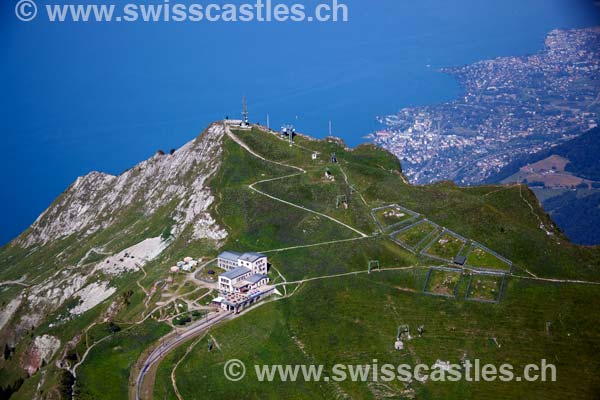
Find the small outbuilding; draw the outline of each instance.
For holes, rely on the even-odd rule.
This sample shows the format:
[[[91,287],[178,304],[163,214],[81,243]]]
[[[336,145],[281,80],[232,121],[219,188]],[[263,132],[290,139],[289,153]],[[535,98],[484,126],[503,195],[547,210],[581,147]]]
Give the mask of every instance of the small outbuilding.
[[[454,258],[454,264],[461,265],[461,266],[465,265],[466,261],[467,260],[465,256],[459,255]]]

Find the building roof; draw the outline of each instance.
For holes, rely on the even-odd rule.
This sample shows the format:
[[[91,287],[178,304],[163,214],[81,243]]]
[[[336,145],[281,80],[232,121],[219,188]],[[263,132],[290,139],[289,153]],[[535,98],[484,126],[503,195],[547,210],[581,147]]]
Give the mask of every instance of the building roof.
[[[220,259],[225,259],[233,262],[237,262],[238,258],[243,254],[237,252],[231,251],[225,251],[218,255],[219,260]]]
[[[251,272],[248,268],[244,267],[236,267],[236,268],[222,274],[220,276],[230,279],[235,279],[246,274]]]
[[[250,262],[254,262],[261,258],[265,258],[266,256],[262,254],[254,252],[249,252],[241,255],[242,256],[238,257],[244,261]]]
[[[263,274],[255,274],[245,279],[247,281],[252,284],[256,283],[263,279],[267,278],[268,280],[268,276]]]
[[[465,264],[467,259],[466,258],[465,256],[459,256],[461,255],[454,257],[454,263],[459,265],[463,265]]]
[[[244,287],[250,284],[247,280],[242,280],[238,282],[233,286],[238,289]]]

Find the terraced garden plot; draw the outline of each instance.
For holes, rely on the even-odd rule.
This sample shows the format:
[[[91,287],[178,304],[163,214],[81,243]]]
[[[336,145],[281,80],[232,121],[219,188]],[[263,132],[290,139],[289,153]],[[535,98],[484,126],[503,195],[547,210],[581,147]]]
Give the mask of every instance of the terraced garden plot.
[[[377,219],[382,227],[386,228],[406,221],[415,216],[414,214],[395,206],[391,206],[383,209],[377,210],[375,213]]]
[[[461,271],[444,270],[432,268],[429,273],[423,292],[427,293],[451,297],[455,296],[455,291],[460,281],[462,275]]]
[[[467,299],[472,300],[488,302],[498,302],[500,299],[504,277],[504,275],[493,275],[472,273],[470,280],[469,288],[466,295]]]
[[[394,236],[395,239],[400,241],[412,248],[416,248],[421,242],[437,228],[436,226],[427,221],[424,221],[404,231],[400,232]]]
[[[496,269],[506,271],[510,270],[511,266],[507,263],[496,256],[490,253],[482,248],[478,246],[474,245],[468,257],[467,261],[467,265],[474,267],[477,267],[491,269]]]
[[[458,255],[460,251],[466,243],[464,240],[457,237],[447,232],[445,232],[427,249],[425,253],[439,258],[451,261]]]

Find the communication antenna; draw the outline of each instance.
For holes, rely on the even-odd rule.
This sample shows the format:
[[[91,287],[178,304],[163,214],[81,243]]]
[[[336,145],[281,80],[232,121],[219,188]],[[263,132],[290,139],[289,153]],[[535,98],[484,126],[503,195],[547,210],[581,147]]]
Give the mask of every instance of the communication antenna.
[[[330,119],[329,124],[329,136],[332,136],[332,122]]]
[[[270,129],[270,117],[268,113],[267,114],[266,118],[267,124],[267,128]]]
[[[244,126],[248,126],[249,125],[248,112],[246,97],[244,95],[242,98],[242,105],[243,109],[242,113],[243,119],[243,124]]]
[[[292,124],[287,124],[282,127],[282,132],[283,134],[288,136],[289,146],[291,147],[293,144],[293,138],[295,133],[295,129]]]
[[[348,203],[346,195],[338,195],[336,199],[336,208],[339,208],[340,205],[344,205],[345,208],[347,208]]]

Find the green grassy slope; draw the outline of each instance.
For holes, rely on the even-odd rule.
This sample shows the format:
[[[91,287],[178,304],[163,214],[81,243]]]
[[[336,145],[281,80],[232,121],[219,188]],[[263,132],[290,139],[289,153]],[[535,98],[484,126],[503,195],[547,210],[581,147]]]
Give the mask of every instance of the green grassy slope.
[[[381,363],[403,364],[432,363],[439,359],[458,363],[465,352],[470,359],[479,358],[484,363],[512,363],[516,368],[545,359],[556,364],[558,369],[558,381],[554,383],[485,382],[477,383],[431,383],[411,385],[418,398],[490,399],[507,398],[593,398],[599,388],[594,374],[600,363],[595,356],[600,348],[600,341],[596,326],[599,320],[590,303],[600,292],[597,288],[547,285],[520,281],[511,281],[504,301],[499,305],[448,299],[407,292],[405,288],[420,289],[423,279],[422,274],[411,272],[392,273],[384,272],[365,276],[335,279],[307,284],[292,298],[267,305],[232,323],[211,332],[224,350],[210,353],[202,343],[182,362],[176,374],[178,386],[185,398],[201,398],[197,393],[210,393],[210,398],[276,398],[281,391],[291,398],[332,398],[326,393],[313,393],[312,384],[279,382],[259,384],[252,373],[237,386],[227,382],[222,371],[224,361],[237,357],[250,367],[254,364],[284,364],[307,363],[293,356],[301,348],[311,363],[324,364],[329,372],[335,363],[368,364],[375,358]],[[412,329],[424,324],[426,331],[424,337],[410,340],[403,352],[392,349],[399,324],[409,324]],[[377,387],[364,383],[340,382],[341,390],[352,398],[377,398]],[[161,374],[170,374],[176,356],[161,366]],[[156,385],[156,395],[170,392],[170,382]],[[405,389],[403,384],[396,382],[388,385],[396,396]],[[551,322],[550,335],[545,332],[545,322]],[[332,385],[322,385],[333,390]]]
[[[216,199],[210,213],[229,234],[223,248],[240,251],[266,251],[272,264],[290,282],[312,278],[308,283],[287,285],[287,294],[297,289],[293,296],[263,306],[210,332],[221,347],[208,353],[205,338],[181,362],[174,376],[183,398],[341,398],[346,394],[354,398],[381,398],[388,394],[401,398],[414,394],[419,398],[525,398],[591,397],[598,390],[594,377],[599,363],[594,357],[600,346],[598,319],[591,308],[600,294],[599,286],[541,282],[524,279],[528,271],[543,278],[600,280],[600,249],[574,246],[558,233],[548,237],[539,225],[553,226],[529,190],[511,187],[460,188],[448,183],[419,187],[404,184],[400,162],[392,155],[367,144],[350,151],[338,142],[318,141],[297,135],[295,147],[267,131],[257,130],[234,132],[255,152],[271,160],[303,168],[307,173],[254,185],[257,190],[330,216],[364,233],[367,238],[323,216],[269,198],[248,188],[252,183],[298,173],[295,169],[257,159],[227,136],[223,141],[223,163],[209,184]],[[482,358],[485,362],[522,364],[546,358],[559,365],[559,382],[553,384],[457,383],[450,384],[414,383],[407,387],[397,382],[388,385],[345,382],[337,385],[321,383],[263,384],[247,379],[236,386],[225,381],[222,374],[223,362],[232,357],[251,363],[369,363],[374,358],[391,363],[444,360],[457,362],[466,352],[469,358]],[[429,266],[441,263],[412,254],[379,233],[371,208],[394,203],[412,209],[438,224],[489,247],[517,264],[499,305],[465,300],[468,278],[459,282],[456,300],[422,294]],[[152,216],[143,218],[132,209],[114,226],[94,234],[82,241],[72,236],[31,254],[14,246],[0,250],[1,280],[17,279],[25,273],[39,282],[62,266],[79,262],[90,248],[112,242],[116,250],[169,231],[174,205],[169,204]],[[92,350],[81,368],[76,390],[85,398],[117,398],[127,391],[128,371],[136,357],[165,331],[165,326],[152,322],[110,336],[105,325],[94,326],[88,333],[91,342],[109,337]],[[190,240],[191,232],[184,232],[156,259],[146,265],[144,273],[129,274],[111,281],[124,305],[113,318],[124,330],[143,317],[145,296],[137,283],[148,289],[167,276],[165,267],[184,256],[213,258],[219,250],[211,242]],[[35,326],[31,338],[46,332],[66,341],[85,329],[108,309],[108,301],[59,327]],[[159,365],[154,398],[176,398],[171,383],[171,368],[184,356],[188,343]],[[404,352],[392,350],[398,325],[408,323],[413,333],[421,323],[426,327],[425,337],[408,342]],[[43,391],[55,394],[60,389],[61,371],[51,365],[44,367]],[[13,381],[24,374],[0,359],[0,378]],[[18,398],[29,398],[41,378],[39,373],[25,382]],[[14,285],[0,289],[0,301],[7,302],[19,291]],[[368,260],[378,260],[385,271],[366,274]],[[337,196],[346,196],[348,207],[336,205]],[[87,348],[82,342],[75,350],[79,358]],[[339,164],[329,163],[329,154],[336,152]],[[98,255],[91,252],[86,263],[92,266]],[[27,343],[17,349],[16,357],[21,357]],[[327,168],[336,180],[324,178]],[[273,269],[270,278],[282,282]],[[65,312],[66,305],[49,318]],[[356,275],[332,277],[355,271]],[[318,151],[317,161],[310,156]]]
[[[170,331],[169,326],[152,321],[136,326],[129,330],[120,332],[112,336],[95,347],[89,354],[89,361],[83,364],[78,373],[78,378],[83,384],[76,387],[76,396],[80,399],[93,399],[104,398],[125,399],[128,395],[128,382],[131,368],[144,350],[161,337]]]
[[[552,225],[527,189],[494,187],[462,188],[446,183],[423,187],[404,185],[399,164],[390,154],[366,145],[352,151],[334,143],[296,138],[302,148],[294,147],[272,135],[255,129],[250,132],[238,132],[239,137],[255,151],[267,158],[303,167],[308,173],[283,181],[268,182],[255,186],[260,190],[331,215],[370,235],[377,227],[368,212],[369,208],[395,202],[425,215],[430,220],[480,242],[517,263],[516,276],[507,279],[505,292],[499,305],[465,300],[468,278],[460,281],[456,300],[422,294],[429,260],[417,258],[383,237],[270,253],[271,260],[288,281],[317,278],[300,286],[293,296],[263,306],[210,332],[222,347],[209,352],[205,341],[200,341],[183,360],[185,349],[180,349],[160,365],[154,398],[175,398],[170,377],[174,362],[181,361],[175,375],[178,389],[184,398],[279,398],[282,393],[288,398],[327,398],[349,396],[353,398],[459,398],[592,398],[599,389],[594,372],[600,363],[594,355],[600,347],[599,319],[592,308],[600,293],[599,286],[541,282],[525,279],[525,269],[543,277],[599,280],[599,249],[570,245],[562,235],[548,236],[540,229],[538,217],[548,226]],[[511,362],[518,368],[545,358],[559,367],[557,383],[416,383],[405,386],[400,383],[258,383],[251,374],[236,385],[225,380],[222,370],[226,360],[234,357],[251,364],[323,363],[329,368],[336,363],[368,364],[375,358],[381,363],[434,363],[437,359],[458,363],[462,356],[497,364]],[[244,185],[273,176],[263,169],[282,175],[294,173],[244,154],[234,142],[227,142],[227,157],[236,157],[212,184],[222,196],[217,209],[220,221],[233,230],[228,246],[239,250],[264,242],[263,250],[289,244],[298,245],[358,236],[324,220],[305,238],[296,223],[307,217],[305,212],[248,192]],[[425,325],[425,337],[411,340],[402,352],[392,349],[399,324],[410,324],[413,333],[419,325]],[[365,270],[368,259],[380,259],[383,268],[405,267],[409,269],[339,277],[325,276]],[[367,205],[356,194],[350,195],[339,167],[345,171],[349,181],[362,193]],[[334,207],[337,194],[349,195],[349,209]],[[327,166],[336,178],[333,183],[322,178]],[[326,163],[331,152],[336,152],[340,165]],[[321,152],[317,162],[310,158],[311,151]],[[235,205],[227,204],[226,198],[236,198]],[[253,164],[247,169],[240,162]]]

